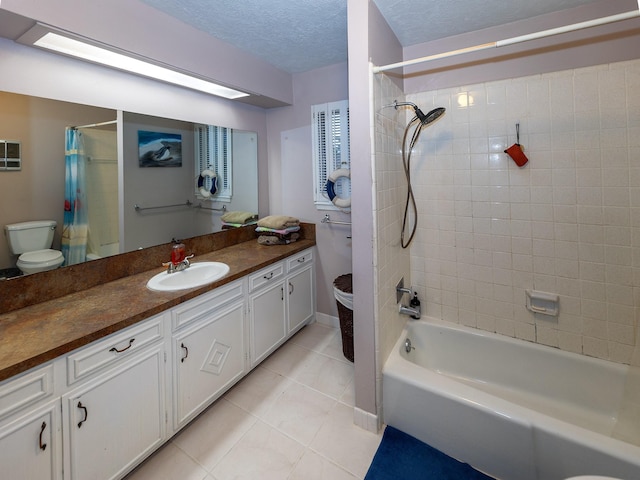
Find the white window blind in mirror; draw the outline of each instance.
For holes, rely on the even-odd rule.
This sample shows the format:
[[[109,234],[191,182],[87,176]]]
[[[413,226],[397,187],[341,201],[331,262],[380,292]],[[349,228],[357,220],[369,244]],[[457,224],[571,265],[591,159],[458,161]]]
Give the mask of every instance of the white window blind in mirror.
[[[319,210],[330,209],[337,209],[327,193],[326,187],[327,181],[331,174],[338,170],[350,170],[349,143],[349,113],[348,100],[315,105],[312,106],[312,134],[314,178],[314,203]],[[345,177],[341,177],[336,180],[334,190],[337,197],[341,199],[349,199],[351,194],[350,179]]]
[[[212,125],[195,125],[195,174],[196,182],[194,186],[197,198],[203,198],[197,185],[197,181],[202,173],[208,170],[214,172],[217,179],[217,192],[208,198],[213,201],[230,202],[232,197],[232,139],[233,131],[229,128]],[[203,176],[202,185],[207,192],[211,190],[213,180],[208,176]]]

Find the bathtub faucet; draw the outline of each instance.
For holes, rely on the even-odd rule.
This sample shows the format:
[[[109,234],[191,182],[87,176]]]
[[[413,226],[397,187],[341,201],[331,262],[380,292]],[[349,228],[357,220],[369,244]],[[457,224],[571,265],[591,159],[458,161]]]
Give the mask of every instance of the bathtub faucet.
[[[400,313],[410,315],[414,319],[421,319],[421,303],[418,298],[417,292],[413,292],[414,295],[410,301],[409,307],[404,306],[400,303],[399,309]]]
[[[421,309],[420,305],[415,306],[411,307],[400,304],[399,306],[399,310],[400,314],[408,315],[415,319],[419,319],[421,315]]]
[[[415,319],[419,319],[421,316],[421,309],[420,302],[418,299],[417,292],[415,292],[410,288],[404,287],[404,278],[401,278],[396,287],[396,298],[399,309],[400,314],[408,315]],[[409,303],[409,306],[402,305],[402,300],[405,294],[413,295]]]

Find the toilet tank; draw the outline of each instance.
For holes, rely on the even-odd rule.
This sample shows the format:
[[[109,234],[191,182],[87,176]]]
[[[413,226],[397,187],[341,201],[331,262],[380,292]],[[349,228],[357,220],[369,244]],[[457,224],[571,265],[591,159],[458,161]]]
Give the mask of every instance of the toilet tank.
[[[32,221],[5,225],[5,233],[10,250],[14,254],[20,254],[32,251],[47,249],[51,247],[57,222],[52,220],[45,220],[41,221]]]

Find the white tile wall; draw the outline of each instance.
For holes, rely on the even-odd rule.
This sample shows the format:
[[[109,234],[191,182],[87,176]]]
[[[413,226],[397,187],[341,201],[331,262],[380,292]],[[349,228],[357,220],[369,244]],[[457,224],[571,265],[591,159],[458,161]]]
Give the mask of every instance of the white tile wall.
[[[419,230],[410,250],[410,282],[419,290],[426,314],[490,331],[622,363],[638,362],[638,354],[632,359],[638,339],[640,299],[640,60],[409,95],[405,99],[417,103],[425,112],[440,105],[447,108],[446,116],[423,131],[412,160],[413,187],[419,204]],[[379,108],[402,96],[398,89],[381,74],[375,79],[375,166],[378,218],[379,304],[383,359],[397,336],[397,317],[393,288],[409,261],[398,246],[405,187],[399,151],[405,119],[392,108]],[[525,288],[560,294],[560,316],[535,315],[525,309]],[[530,161],[521,169],[502,151],[516,141],[516,123],[520,123],[520,140]]]
[[[395,100],[404,101],[404,93],[384,75],[374,75],[374,109],[375,115],[373,128],[375,132],[373,183],[375,195],[374,202],[376,206],[376,224],[374,244],[374,254],[377,274],[375,299],[378,325],[378,342],[376,355],[381,365],[388,356],[403,328],[404,320],[399,317],[395,294],[395,287],[400,278],[404,277],[406,286],[410,285],[410,258],[409,249],[402,249],[400,245],[400,233],[406,190],[400,150],[400,144],[407,116],[404,110],[397,110],[390,106]],[[414,276],[421,276],[417,271]]]
[[[89,128],[81,130],[84,140],[85,154],[91,159],[87,161],[86,175],[89,209],[89,226],[90,230],[88,250],[98,254],[103,254],[103,246],[115,246],[117,254],[119,237],[118,198],[118,170],[116,133],[113,131]]]

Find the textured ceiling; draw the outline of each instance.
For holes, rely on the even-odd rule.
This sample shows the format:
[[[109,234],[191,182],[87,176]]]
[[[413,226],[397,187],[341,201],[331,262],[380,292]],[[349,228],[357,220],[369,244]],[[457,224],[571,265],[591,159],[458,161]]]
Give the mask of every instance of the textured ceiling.
[[[347,0],[342,0],[143,0],[143,2],[211,35],[245,50],[287,72],[302,72],[347,60]]]
[[[307,71],[347,60],[347,0],[187,0],[142,0],[143,2],[211,35],[245,50],[283,70],[291,73]],[[373,0],[404,47],[482,29],[591,3],[596,0],[456,0]]]
[[[373,0],[402,45],[407,46],[483,29],[587,4],[595,2],[593,0],[420,0]]]

